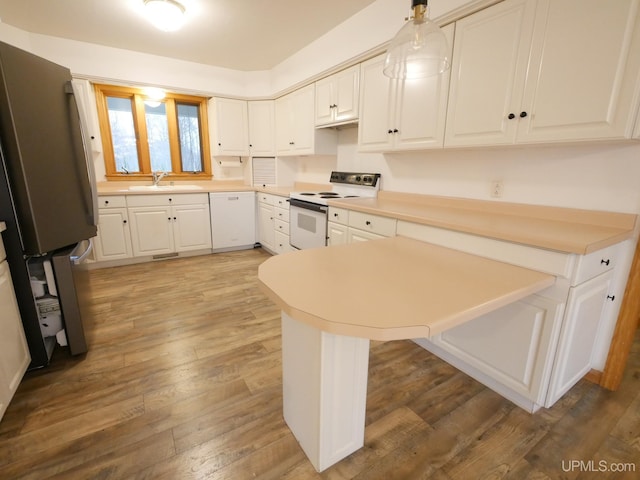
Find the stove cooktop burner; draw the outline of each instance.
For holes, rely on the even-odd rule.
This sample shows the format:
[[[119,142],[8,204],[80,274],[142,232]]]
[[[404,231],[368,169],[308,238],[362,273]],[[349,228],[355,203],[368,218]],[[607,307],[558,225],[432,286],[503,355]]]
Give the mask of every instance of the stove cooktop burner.
[[[317,193],[309,192],[301,192],[300,195],[309,196],[315,196],[316,194]]]
[[[339,196],[339,193],[330,191],[328,192],[321,192],[317,193],[320,195],[331,196]]]

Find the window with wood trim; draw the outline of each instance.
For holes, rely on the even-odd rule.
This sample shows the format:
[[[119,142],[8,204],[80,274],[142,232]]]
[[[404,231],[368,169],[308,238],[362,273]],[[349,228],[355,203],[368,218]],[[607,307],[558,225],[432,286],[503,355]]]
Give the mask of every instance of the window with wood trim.
[[[168,172],[172,178],[211,178],[211,168],[207,118],[207,98],[177,94],[167,92],[162,100],[155,100],[148,97],[143,89],[95,84],[95,88],[107,179],[114,180],[138,179],[152,176],[152,172]]]

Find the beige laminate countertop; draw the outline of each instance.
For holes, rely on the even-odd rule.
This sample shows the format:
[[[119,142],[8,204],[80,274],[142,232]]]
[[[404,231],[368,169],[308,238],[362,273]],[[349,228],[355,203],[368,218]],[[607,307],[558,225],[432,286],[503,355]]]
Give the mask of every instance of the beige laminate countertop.
[[[259,268],[259,280],[264,291],[291,317],[330,333],[387,341],[391,340],[429,337],[546,288],[554,283],[555,277],[542,273],[403,237],[392,238],[292,252],[269,258]]]
[[[411,222],[543,248],[569,253],[586,254],[617,243],[633,236],[637,215],[631,214],[485,201],[380,191],[377,198],[355,198],[329,201],[330,206],[395,218]]]
[[[327,189],[327,185],[304,183],[297,183],[292,186],[263,186],[265,187],[247,185],[239,181],[210,180],[212,181],[174,181],[170,190],[164,189],[152,190],[130,190],[130,186],[149,186],[149,181],[143,182],[126,182],[122,181],[100,182],[97,185],[98,195],[142,195],[176,193],[204,193],[227,192],[252,191],[262,192],[276,195],[288,197],[291,192],[297,190],[320,191]],[[160,183],[161,186],[165,186],[169,183],[165,181]],[[189,187],[193,185],[200,187],[195,189]],[[182,183],[187,188],[180,188]]]

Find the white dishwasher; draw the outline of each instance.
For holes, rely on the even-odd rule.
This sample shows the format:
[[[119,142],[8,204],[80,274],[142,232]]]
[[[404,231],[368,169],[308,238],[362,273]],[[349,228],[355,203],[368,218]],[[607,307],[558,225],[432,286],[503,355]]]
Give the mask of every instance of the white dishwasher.
[[[212,243],[213,252],[227,251],[253,248],[256,241],[255,192],[251,191],[243,192],[224,192],[210,193],[210,204]]]

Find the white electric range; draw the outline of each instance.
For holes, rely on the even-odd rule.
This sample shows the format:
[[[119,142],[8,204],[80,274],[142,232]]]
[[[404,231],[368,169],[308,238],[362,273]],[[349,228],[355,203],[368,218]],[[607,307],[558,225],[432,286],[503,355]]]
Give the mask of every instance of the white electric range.
[[[306,191],[290,192],[290,244],[297,249],[304,249],[325,246],[327,241],[327,221],[328,201],[334,199],[364,197],[369,198],[376,198],[380,185],[380,174],[374,173],[361,173],[332,171],[330,179],[332,188],[325,191],[317,192]]]

